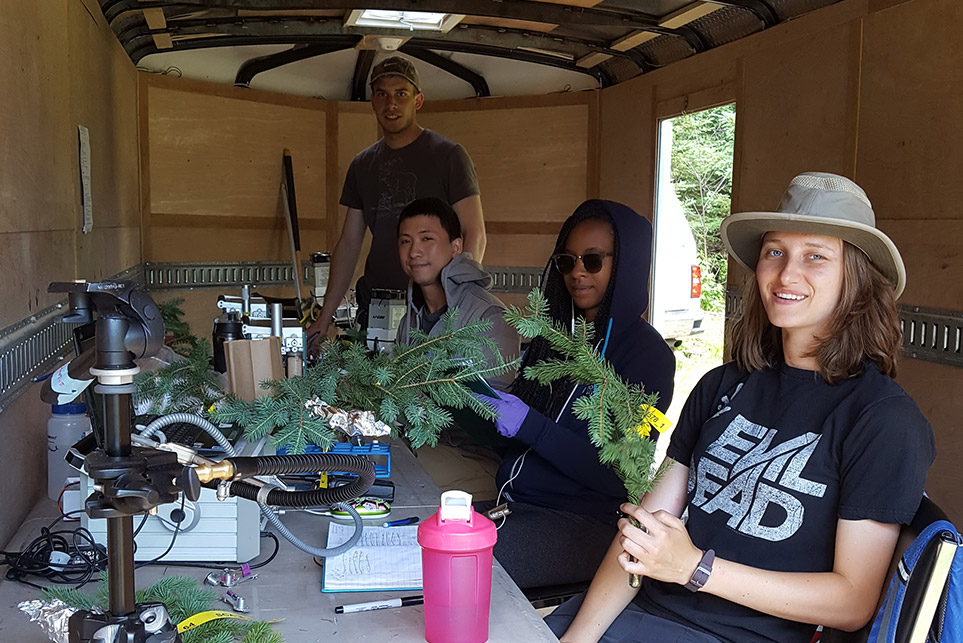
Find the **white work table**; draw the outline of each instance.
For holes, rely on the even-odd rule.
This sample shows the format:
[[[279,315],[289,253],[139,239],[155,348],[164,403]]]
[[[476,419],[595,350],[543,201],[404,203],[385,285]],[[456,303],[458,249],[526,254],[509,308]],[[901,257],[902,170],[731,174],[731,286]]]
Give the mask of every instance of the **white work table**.
[[[341,615],[334,614],[337,605],[415,594],[420,592],[373,592],[321,593],[321,569],[310,555],[299,550],[279,536],[281,550],[271,563],[257,570],[258,578],[235,586],[232,591],[244,598],[252,610],[247,616],[263,620],[285,619],[273,626],[290,643],[307,643],[324,641],[417,643],[424,641],[424,613],[421,605]],[[490,643],[550,643],[558,641],[497,561],[493,571],[490,634]],[[417,515],[424,519],[436,511],[440,492],[408,449],[396,442],[392,447],[392,480],[395,485],[395,501],[392,506],[391,518]],[[39,591],[20,583],[0,579],[0,641],[29,643],[49,641],[39,627],[16,607],[21,601],[39,598]],[[286,513],[281,519],[303,542],[319,547],[324,545],[328,521],[324,518],[303,513]],[[18,550],[38,536],[41,528],[59,514],[54,502],[44,499],[37,506],[5,549]],[[136,570],[135,580],[137,588],[148,587],[162,577],[175,575],[188,576],[203,580],[210,570],[172,566],[153,565]],[[274,548],[270,540],[263,538],[260,556],[254,562],[263,559]],[[77,522],[59,523],[66,528],[78,526]],[[219,608],[230,609],[225,604],[215,604]],[[216,588],[222,596],[227,588]],[[90,584],[83,589],[92,591],[94,585]]]

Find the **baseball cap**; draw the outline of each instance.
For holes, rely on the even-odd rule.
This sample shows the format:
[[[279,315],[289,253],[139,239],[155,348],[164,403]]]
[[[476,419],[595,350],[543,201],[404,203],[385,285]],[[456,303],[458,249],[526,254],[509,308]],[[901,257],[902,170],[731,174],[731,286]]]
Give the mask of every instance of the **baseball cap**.
[[[392,56],[384,59],[373,67],[370,79],[371,86],[380,78],[387,76],[399,76],[407,80],[415,87],[416,91],[421,92],[420,83],[417,71],[413,63],[405,58],[398,56]]]

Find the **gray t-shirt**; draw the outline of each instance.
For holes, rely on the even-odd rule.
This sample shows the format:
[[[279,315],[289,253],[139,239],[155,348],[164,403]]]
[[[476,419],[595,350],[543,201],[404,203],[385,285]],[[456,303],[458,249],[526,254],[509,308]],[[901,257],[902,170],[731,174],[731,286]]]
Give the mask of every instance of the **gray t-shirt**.
[[[425,129],[415,141],[400,149],[392,149],[381,140],[361,152],[353,159],[346,176],[340,201],[346,207],[362,210],[365,222],[372,233],[372,243],[366,262],[363,282],[358,285],[358,301],[366,310],[372,288],[406,289],[408,280],[401,267],[397,246],[397,224],[401,210],[415,198],[436,197],[453,204],[465,198],[479,194],[478,182],[472,162],[462,146],[435,132]]]

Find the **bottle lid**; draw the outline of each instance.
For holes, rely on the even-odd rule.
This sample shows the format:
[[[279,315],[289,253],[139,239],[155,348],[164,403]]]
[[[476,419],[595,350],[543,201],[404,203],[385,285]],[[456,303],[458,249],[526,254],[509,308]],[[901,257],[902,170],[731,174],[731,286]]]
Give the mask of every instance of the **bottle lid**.
[[[418,526],[418,542],[424,548],[449,553],[478,551],[492,547],[497,540],[496,529],[494,523],[474,510],[471,504],[471,495],[462,491],[451,490],[443,494],[438,512]]]
[[[452,490],[442,493],[439,512],[440,514],[440,520],[445,521],[454,520],[469,521],[471,517],[472,501],[472,497],[469,493],[458,490]]]
[[[72,403],[70,404],[56,404],[52,405],[52,413],[59,415],[67,415],[86,414],[87,408],[85,403]]]

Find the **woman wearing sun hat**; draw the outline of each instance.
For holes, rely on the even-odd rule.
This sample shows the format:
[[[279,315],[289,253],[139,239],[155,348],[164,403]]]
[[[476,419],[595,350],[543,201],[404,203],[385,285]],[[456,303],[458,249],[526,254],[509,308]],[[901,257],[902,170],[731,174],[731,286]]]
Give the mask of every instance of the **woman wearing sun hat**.
[[[921,500],[926,474],[935,452],[931,427],[907,393],[893,379],[901,341],[895,301],[906,283],[903,262],[893,242],[875,227],[875,215],[863,189],[842,176],[808,172],[793,179],[776,212],[734,213],[722,223],[721,236],[735,260],[756,274],[744,293],[742,316],[733,330],[732,361],[708,373],[691,393],[667,451],[670,468],[656,489],[636,504],[621,507],[641,523],[641,530],[625,519],[587,594],[562,606],[546,619],[563,641],[809,642],[817,624],[848,630],[858,629],[872,618],[901,525],[910,522]],[[641,591],[628,586],[628,572],[645,576]]]

